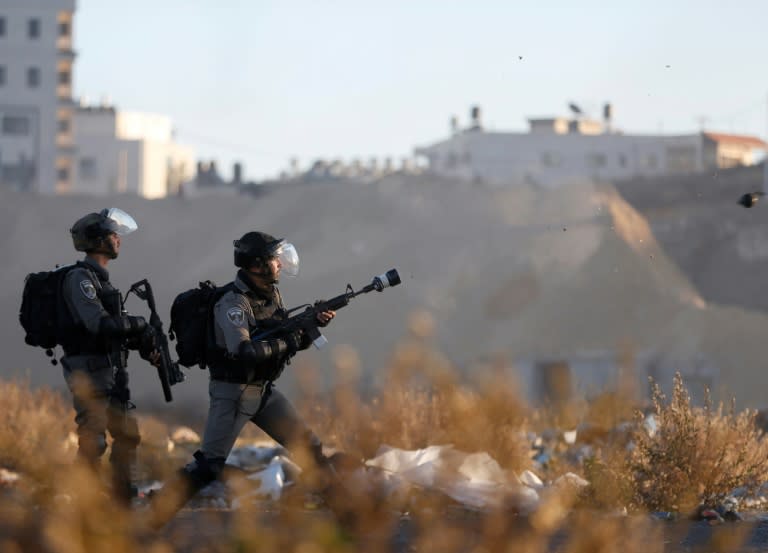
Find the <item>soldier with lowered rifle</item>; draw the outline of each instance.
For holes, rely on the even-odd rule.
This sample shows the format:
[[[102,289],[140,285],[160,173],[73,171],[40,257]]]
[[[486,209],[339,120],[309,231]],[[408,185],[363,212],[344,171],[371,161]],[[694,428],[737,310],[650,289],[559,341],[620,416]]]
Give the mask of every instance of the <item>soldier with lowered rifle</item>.
[[[85,252],[84,259],[71,268],[64,277],[61,296],[74,324],[62,346],[65,354],[61,360],[65,380],[72,394],[78,433],[78,458],[97,472],[101,457],[107,449],[106,431],[112,436],[110,462],[112,469],[112,492],[117,500],[128,506],[135,493],[131,473],[140,439],[137,421],[130,411],[135,407],[130,401],[127,367],[128,349],[138,350],[142,358],[156,365],[159,359],[154,331],[143,317],[129,315],[123,311],[120,292],[110,282],[107,267],[110,261],[117,258],[121,247],[121,237],[138,229],[134,219],[122,210],[113,208],[87,214],[78,220],[70,230],[75,250]]]

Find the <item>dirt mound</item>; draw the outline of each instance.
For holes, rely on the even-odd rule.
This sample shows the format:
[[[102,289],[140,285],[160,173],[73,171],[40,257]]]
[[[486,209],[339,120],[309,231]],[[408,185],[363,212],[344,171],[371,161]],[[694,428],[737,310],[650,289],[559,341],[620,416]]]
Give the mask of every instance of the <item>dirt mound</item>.
[[[759,364],[758,334],[745,331],[756,326],[766,327],[762,316],[707,305],[689,281],[656,242],[644,219],[611,188],[585,184],[558,191],[528,187],[490,189],[428,177],[392,176],[372,184],[346,182],[284,185],[261,197],[144,200],[131,197],[95,198],[43,198],[0,192],[0,247],[7,269],[0,273],[0,307],[3,312],[0,369],[4,375],[28,372],[33,382],[61,385],[60,371],[48,365],[41,351],[25,346],[17,317],[24,274],[76,259],[66,230],[83,213],[114,204],[136,217],[140,230],[125,239],[121,257],[111,265],[112,280],[122,289],[145,276],[152,282],[163,315],[176,294],[208,278],[222,284],[233,277],[232,240],[248,230],[262,229],[296,243],[302,261],[300,277],[281,284],[287,303],[295,305],[340,294],[348,282],[357,289],[393,266],[401,271],[403,286],[356,299],[325,332],[332,345],[351,344],[360,351],[365,373],[372,382],[404,333],[408,316],[414,309],[427,309],[435,318],[438,344],[461,366],[498,351],[516,358],[570,356],[586,351],[614,351],[619,343],[633,342],[639,350],[656,352],[660,357],[704,355],[726,368],[752,378]],[[163,401],[152,368],[135,358],[130,372],[136,397],[144,404]],[[191,381],[175,389],[181,401],[205,405],[205,374],[194,369]],[[305,357],[329,370],[331,356],[326,352],[312,352]],[[145,307],[131,298],[127,309],[142,313]]]

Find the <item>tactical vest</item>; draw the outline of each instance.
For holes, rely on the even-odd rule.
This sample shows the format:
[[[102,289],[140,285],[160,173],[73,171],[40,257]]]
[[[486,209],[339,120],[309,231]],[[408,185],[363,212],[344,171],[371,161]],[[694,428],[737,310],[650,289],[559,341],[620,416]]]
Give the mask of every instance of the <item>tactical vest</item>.
[[[86,329],[83,323],[78,321],[72,334],[70,343],[63,345],[64,352],[67,356],[76,355],[100,355],[118,353],[122,350],[122,341],[109,340],[99,336],[95,336]],[[101,275],[89,268],[83,263],[79,262],[95,279],[94,284],[96,288],[97,296],[105,310],[111,316],[122,316],[122,304],[120,291],[107,280],[102,279]],[[77,316],[73,313],[73,318],[77,321]]]
[[[233,287],[233,291],[244,295],[251,306],[256,324],[249,327],[249,331],[251,338],[275,327],[287,317],[279,290],[275,287],[275,293],[271,301],[260,298],[255,298]],[[210,369],[211,378],[228,382],[245,383],[246,370],[241,361],[231,356],[225,349],[215,343],[215,335],[212,331],[210,346]],[[289,358],[287,355],[264,360],[256,368],[258,372],[265,375],[265,380],[276,380],[282,372]],[[273,339],[279,336],[274,336],[269,339]]]

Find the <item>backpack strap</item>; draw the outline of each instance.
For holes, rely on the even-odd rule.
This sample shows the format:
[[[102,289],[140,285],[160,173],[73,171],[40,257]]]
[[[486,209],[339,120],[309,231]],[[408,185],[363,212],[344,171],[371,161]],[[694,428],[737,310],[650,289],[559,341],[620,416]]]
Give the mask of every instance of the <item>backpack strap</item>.
[[[79,261],[72,267],[79,267],[84,269],[89,275],[93,281],[95,286],[99,291],[103,288],[97,274],[94,271],[86,262]]]
[[[224,354],[216,343],[214,323],[213,310],[215,305],[227,292],[231,291],[242,294],[242,293],[232,281],[222,286],[217,288],[209,300],[206,312],[206,332],[205,330],[206,341],[205,354],[199,366],[201,369],[205,369],[209,366],[210,362],[223,358]],[[211,281],[205,281],[212,285]]]

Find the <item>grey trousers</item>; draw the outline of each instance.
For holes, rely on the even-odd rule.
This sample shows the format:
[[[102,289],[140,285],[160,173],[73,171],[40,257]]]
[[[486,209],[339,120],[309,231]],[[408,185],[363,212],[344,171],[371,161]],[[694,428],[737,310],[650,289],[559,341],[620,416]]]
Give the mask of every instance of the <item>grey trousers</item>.
[[[296,447],[303,447],[311,451],[318,462],[322,457],[322,445],[317,437],[306,425],[286,397],[273,386],[269,392],[263,406],[259,411],[265,386],[240,384],[220,381],[212,379],[209,384],[210,405],[201,450],[206,459],[214,463],[223,463],[231,451],[238,436],[248,421],[254,423],[278,443],[289,449]]]
[[[88,367],[88,360],[94,360],[89,356],[69,356],[62,361],[64,377],[72,394],[73,406],[76,412],[75,419],[79,441],[78,457],[95,468],[107,447],[106,432],[110,433],[113,439],[110,460],[112,466],[115,491],[119,496],[130,497],[131,470],[136,460],[136,450],[140,442],[140,437],[137,420],[119,397],[121,390],[127,393],[128,377],[126,372],[109,366],[97,367],[106,364],[101,358],[94,358],[99,362],[94,366]]]

